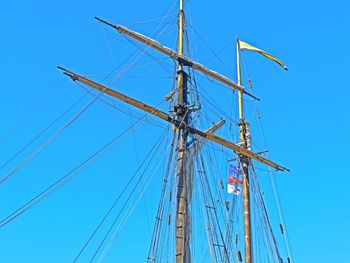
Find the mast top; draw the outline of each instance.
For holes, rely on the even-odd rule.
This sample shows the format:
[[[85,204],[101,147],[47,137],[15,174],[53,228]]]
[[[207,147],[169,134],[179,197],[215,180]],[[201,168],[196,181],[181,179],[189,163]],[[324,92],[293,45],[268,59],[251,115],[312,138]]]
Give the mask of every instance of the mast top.
[[[180,11],[183,11],[184,4],[183,0],[180,0]]]

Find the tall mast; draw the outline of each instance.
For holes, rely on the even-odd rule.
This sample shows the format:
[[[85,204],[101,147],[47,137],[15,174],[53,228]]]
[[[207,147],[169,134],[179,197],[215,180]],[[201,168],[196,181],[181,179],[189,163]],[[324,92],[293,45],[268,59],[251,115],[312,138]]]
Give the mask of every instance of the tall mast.
[[[245,263],[252,263],[251,232],[251,226],[250,203],[250,195],[249,172],[249,160],[246,156],[240,155],[240,159],[242,166],[243,188],[243,195],[244,217],[244,231],[245,253]],[[247,134],[249,128],[246,121],[244,120],[243,111],[243,93],[240,91],[238,91],[238,96],[239,118],[240,138],[240,142],[245,149],[250,148],[250,143],[247,142]],[[241,79],[240,56],[240,48],[239,41],[237,38],[236,43],[237,72],[238,85],[241,85]]]
[[[288,169],[268,159],[263,157],[257,153],[251,152],[249,128],[249,123],[244,120],[243,113],[243,94],[256,98],[245,90],[241,85],[240,60],[240,43],[237,38],[237,58],[238,84],[214,71],[211,70],[183,55],[184,51],[184,32],[185,20],[183,0],[180,0],[180,10],[178,16],[178,41],[177,52],[148,37],[120,25],[114,25],[99,18],[97,20],[114,28],[120,33],[128,36],[176,60],[177,62],[177,92],[178,94],[177,103],[174,108],[177,116],[174,117],[162,111],[143,102],[128,96],[61,67],[57,67],[61,70],[74,81],[82,83],[92,88],[124,102],[172,124],[176,127],[176,135],[178,138],[178,143],[177,147],[178,155],[176,176],[177,188],[176,220],[175,224],[176,240],[176,263],[191,263],[190,241],[191,231],[191,219],[189,209],[191,201],[189,197],[192,189],[189,185],[190,176],[186,168],[189,161],[188,159],[187,138],[189,134],[194,134],[199,137],[216,143],[234,151],[238,154],[243,167],[244,223],[245,245],[245,258],[246,263],[252,263],[251,238],[250,200],[249,177],[248,170],[250,160],[254,160],[267,165],[277,170],[284,171],[289,171]],[[185,67],[190,67],[203,73],[239,92],[240,144],[236,144],[209,132],[202,131],[190,126],[189,110],[187,96],[187,78],[188,74],[182,69]],[[280,61],[263,51],[250,46],[247,43],[245,48],[256,51],[273,60],[286,69],[286,68]]]
[[[187,74],[183,70],[183,64],[178,61],[177,80],[178,98],[176,107],[175,108],[178,120],[183,124],[179,126],[178,131],[179,140],[178,147],[177,180],[177,199],[176,222],[176,263],[187,263],[191,262],[191,257],[189,249],[190,230],[190,226],[188,190],[188,181],[186,168],[187,148],[186,144],[187,140],[188,130],[187,132],[188,122],[187,93]],[[178,16],[178,43],[177,52],[179,55],[183,55],[184,45],[184,5],[183,0],[180,0],[180,8]]]

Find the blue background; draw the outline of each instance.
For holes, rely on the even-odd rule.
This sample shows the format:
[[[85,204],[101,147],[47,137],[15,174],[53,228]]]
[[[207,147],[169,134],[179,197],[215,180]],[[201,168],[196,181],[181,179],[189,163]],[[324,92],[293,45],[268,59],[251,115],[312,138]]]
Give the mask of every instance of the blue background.
[[[224,62],[224,68],[204,44],[198,44],[195,59],[236,80],[234,40],[236,36],[271,53],[285,62],[289,69],[286,73],[273,63],[256,54],[244,52],[244,60],[254,87],[252,92],[262,99],[259,107],[271,157],[291,169],[289,174],[277,174],[276,178],[295,262],[350,262],[349,249],[350,240],[349,195],[348,149],[350,129],[348,73],[349,49],[349,4],[345,1],[196,1],[185,2],[194,28],[212,49],[218,52],[231,43],[230,47],[218,55]],[[134,50],[111,30],[94,21],[93,16],[99,16],[115,23],[124,24],[149,35],[157,24],[143,26],[132,23],[164,16],[175,1],[127,1],[4,1],[1,6],[0,74],[1,78],[0,117],[0,159],[6,160],[31,138],[84,94],[55,68],[60,65],[85,74],[109,71]],[[129,151],[130,162],[135,158],[133,150],[126,141],[76,179],[20,217],[0,230],[0,262],[69,262],[88,235],[85,227],[91,229],[111,203],[116,187],[124,181],[122,174],[134,163],[122,166],[116,160]],[[53,143],[0,187],[0,214],[2,219],[40,190],[61,176],[105,143],[132,121],[125,117],[120,124],[113,118],[114,112],[97,103]],[[170,89],[169,73],[151,68],[145,74],[158,74],[162,78],[153,86],[151,81],[120,80],[118,89],[154,105],[160,102]],[[127,242],[119,244],[121,250],[147,252],[149,237],[140,237],[131,249],[125,245],[133,240],[130,236],[124,237]],[[157,135],[148,125],[144,130],[138,130],[134,138],[144,146],[155,142]],[[175,30],[158,40],[175,49]],[[143,226],[132,216],[129,230],[137,234]],[[156,202],[158,195],[148,194],[148,203]],[[199,39],[192,35],[192,44],[200,43]],[[140,146],[139,155],[147,151],[146,147]],[[176,16],[176,8],[170,14]],[[7,173],[3,168],[1,176]]]

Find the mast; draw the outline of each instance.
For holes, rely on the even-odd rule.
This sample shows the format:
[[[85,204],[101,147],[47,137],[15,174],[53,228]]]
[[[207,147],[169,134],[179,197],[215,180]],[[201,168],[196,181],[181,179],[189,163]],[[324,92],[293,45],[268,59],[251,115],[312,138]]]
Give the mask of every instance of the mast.
[[[249,177],[248,169],[250,160],[254,160],[267,165],[277,170],[284,171],[289,171],[288,169],[268,159],[261,156],[257,153],[251,152],[249,128],[249,123],[244,120],[243,113],[243,93],[256,99],[256,97],[248,93],[241,85],[240,58],[240,43],[237,38],[237,60],[238,84],[214,71],[211,70],[185,56],[184,55],[184,32],[185,20],[183,0],[180,0],[180,10],[178,16],[178,35],[177,52],[162,45],[158,42],[148,37],[119,25],[114,25],[99,18],[97,20],[115,29],[120,33],[128,36],[166,55],[171,57],[177,61],[177,103],[174,107],[175,117],[145,103],[128,96],[61,67],[57,67],[61,70],[74,81],[80,82],[92,88],[124,102],[172,124],[176,127],[176,135],[178,138],[178,143],[177,147],[178,155],[176,176],[177,190],[176,218],[175,222],[176,226],[176,254],[175,252],[176,263],[191,263],[190,241],[191,231],[191,219],[189,210],[190,204],[190,199],[192,188],[188,186],[191,178],[186,168],[189,161],[188,154],[187,138],[189,134],[194,134],[199,137],[216,143],[234,151],[238,154],[243,167],[244,224],[245,246],[245,263],[252,263],[250,200]],[[204,132],[195,128],[190,126],[189,110],[187,96],[187,74],[184,70],[184,67],[190,67],[201,72],[226,85],[238,91],[238,97],[240,126],[240,144],[235,144],[208,131]],[[282,63],[265,52],[250,46],[244,48],[246,49],[255,50],[282,65]]]
[[[187,132],[188,122],[187,93],[187,74],[183,69],[184,65],[178,61],[177,80],[178,98],[176,107],[175,108],[178,120],[184,124],[179,126],[178,131],[179,140],[178,145],[177,181],[177,199],[176,222],[176,263],[187,263],[191,262],[191,257],[189,249],[190,229],[189,204],[188,195],[188,181],[186,168],[187,148],[186,144],[187,140],[188,130]],[[183,0],[180,0],[180,8],[178,16],[178,41],[177,52],[179,55],[183,55],[184,45],[184,8]]]
[[[249,173],[249,158],[240,154],[240,161],[242,165],[243,189],[244,223],[244,231],[245,253],[245,263],[252,263],[252,255],[251,226],[250,203],[250,196]],[[240,91],[238,91],[238,98],[239,118],[240,138],[240,142],[245,149],[250,149],[250,142],[247,142],[247,131],[249,134],[249,128],[246,121],[244,120],[243,111],[243,93]],[[240,57],[240,47],[238,38],[237,37],[236,44],[237,72],[237,77],[238,85],[241,85],[241,80]]]

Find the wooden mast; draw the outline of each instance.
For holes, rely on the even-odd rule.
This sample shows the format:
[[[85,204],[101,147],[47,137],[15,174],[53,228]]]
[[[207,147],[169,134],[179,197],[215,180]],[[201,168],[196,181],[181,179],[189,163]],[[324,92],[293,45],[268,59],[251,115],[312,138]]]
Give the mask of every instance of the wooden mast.
[[[245,263],[252,263],[252,250],[251,243],[252,245],[251,236],[251,226],[250,203],[250,195],[249,172],[249,158],[240,154],[240,161],[242,165],[243,188],[244,224],[244,231],[245,253]],[[244,148],[248,148],[246,133],[247,135],[247,124],[244,119],[243,112],[243,93],[240,91],[238,91],[238,98],[239,118],[240,138],[240,142]],[[236,44],[237,71],[237,84],[241,86],[241,80],[240,57],[240,50],[239,41],[237,37]]]
[[[191,262],[189,247],[190,229],[189,218],[188,181],[186,168],[187,154],[187,137],[188,133],[187,129],[188,125],[187,89],[187,74],[184,72],[182,63],[178,61],[177,78],[178,100],[175,108],[178,120],[183,123],[178,129],[179,142],[178,143],[178,151],[177,174],[176,178],[177,180],[177,194],[176,225],[176,263],[187,263]],[[180,0],[180,8],[178,16],[178,40],[177,53],[181,56],[183,55],[184,47],[184,17],[183,0]]]
[[[162,45],[154,40],[120,25],[115,25],[96,17],[97,20],[114,28],[120,33],[128,36],[172,58],[177,61],[177,94],[178,92],[177,104],[174,108],[176,114],[175,118],[145,103],[109,88],[61,67],[57,67],[74,80],[83,83],[99,91],[122,101],[146,112],[172,124],[176,127],[176,136],[178,136],[178,154],[176,178],[177,186],[176,231],[176,263],[191,263],[190,241],[191,227],[189,210],[190,202],[189,196],[191,189],[188,182],[189,178],[186,168],[188,160],[187,138],[189,133],[194,134],[203,139],[212,141],[234,151],[238,154],[242,164],[244,212],[245,262],[252,263],[250,197],[249,174],[248,170],[250,161],[255,160],[281,171],[289,171],[288,169],[261,156],[257,153],[251,153],[249,129],[249,124],[244,120],[243,113],[243,94],[247,95],[255,99],[260,100],[245,90],[241,83],[240,56],[240,44],[238,38],[236,47],[237,57],[237,69],[238,83],[236,84],[228,78],[214,71],[209,69],[185,56],[184,55],[184,30],[185,22],[184,5],[183,0],[179,0],[180,4],[180,8],[178,16],[178,33],[177,52],[169,48]],[[238,95],[240,140],[240,144],[238,145],[216,135],[211,133],[210,129],[204,132],[195,128],[190,126],[189,119],[189,113],[187,97],[187,73],[182,69],[185,67],[190,67],[238,91]]]

